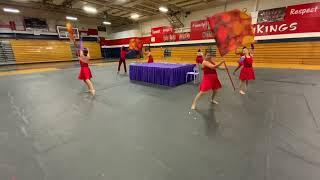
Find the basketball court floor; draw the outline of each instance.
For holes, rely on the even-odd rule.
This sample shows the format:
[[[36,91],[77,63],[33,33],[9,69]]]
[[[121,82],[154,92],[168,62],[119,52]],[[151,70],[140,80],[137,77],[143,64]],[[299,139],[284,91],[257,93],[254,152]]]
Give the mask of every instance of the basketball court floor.
[[[86,89],[83,83],[77,79],[79,69],[75,66],[44,72],[40,71],[26,74],[12,74],[0,76],[0,115],[1,119],[0,134],[0,179],[23,180],[191,180],[210,180],[318,180],[320,176],[320,77],[319,71],[272,69],[256,68],[257,80],[250,84],[248,95],[242,96],[233,92],[225,72],[219,71],[220,78],[223,84],[223,88],[218,95],[219,105],[210,105],[208,96],[200,100],[197,111],[190,110],[191,102],[199,88],[192,83],[170,88],[134,82],[130,82],[128,75],[116,75],[116,64],[92,66],[97,94],[93,97],[86,93]]]

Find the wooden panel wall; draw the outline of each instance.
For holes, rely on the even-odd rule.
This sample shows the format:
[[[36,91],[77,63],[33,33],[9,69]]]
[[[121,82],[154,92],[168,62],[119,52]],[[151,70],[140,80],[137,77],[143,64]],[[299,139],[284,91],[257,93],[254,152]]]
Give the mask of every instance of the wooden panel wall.
[[[171,51],[171,57],[167,57],[166,60],[167,61],[181,62],[194,63],[196,62],[196,58],[198,49],[202,49],[203,54],[208,47],[208,46],[181,46],[177,47],[168,47]],[[153,57],[154,57],[155,61],[160,60],[158,59],[162,60],[165,48],[160,48],[156,47],[151,49]]]
[[[101,59],[102,57],[101,52],[101,48],[99,43],[95,42],[83,42],[83,47],[88,48],[89,48],[90,52],[91,59]]]
[[[310,41],[306,42],[286,42],[264,43],[259,43],[255,45],[255,49],[254,62],[258,63],[291,64],[319,65],[320,65],[320,41]],[[198,49],[201,48],[204,53],[208,46],[198,46],[189,46],[169,47],[171,50],[171,57],[166,59],[168,61],[178,62],[195,63],[196,54]],[[164,48],[155,47],[150,50],[152,50],[152,54],[155,58],[155,62],[159,59],[163,60],[163,54]],[[227,62],[237,62],[239,59],[239,55],[236,55],[233,51],[224,57]],[[217,61],[222,60],[217,50]]]
[[[286,64],[295,64],[316,65],[320,65],[320,43],[318,40],[313,42],[304,42],[270,43],[259,43],[255,45],[254,58],[254,62],[259,63],[263,63]],[[226,61],[234,62],[239,59],[239,55],[235,55],[235,53],[229,53],[225,58]],[[217,60],[222,59],[217,51]]]
[[[68,41],[50,40],[10,40],[15,58],[17,63],[29,63],[40,62],[63,61],[70,61],[72,60],[72,56],[70,46],[70,42]]]

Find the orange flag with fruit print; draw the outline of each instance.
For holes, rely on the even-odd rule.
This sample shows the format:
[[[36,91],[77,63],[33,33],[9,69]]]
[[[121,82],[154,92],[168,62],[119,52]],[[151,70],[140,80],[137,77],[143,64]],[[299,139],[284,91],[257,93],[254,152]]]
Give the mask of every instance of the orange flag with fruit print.
[[[223,56],[241,46],[248,46],[254,42],[254,34],[251,16],[246,13],[239,10],[234,10],[230,11],[217,14],[208,18],[209,25],[214,34],[217,45],[221,56]]]

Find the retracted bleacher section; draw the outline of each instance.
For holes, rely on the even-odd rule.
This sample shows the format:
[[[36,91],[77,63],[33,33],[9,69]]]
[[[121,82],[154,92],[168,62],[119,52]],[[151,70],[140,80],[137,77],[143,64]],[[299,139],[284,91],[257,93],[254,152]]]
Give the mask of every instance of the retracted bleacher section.
[[[10,40],[10,41],[15,58],[16,59],[16,63],[29,63],[42,62],[65,61],[71,61],[73,58],[71,52],[70,46],[70,42],[68,41],[54,40]]]
[[[90,52],[91,59],[101,59],[102,57],[100,44],[96,42],[83,42],[83,47],[89,48]]]
[[[257,63],[283,64],[319,65],[320,65],[320,41],[312,41],[310,42],[289,42],[283,43],[285,42],[277,43],[259,43],[255,45],[254,56],[254,62]],[[239,59],[239,56],[234,53],[230,53],[225,56],[225,60],[230,62],[234,62],[234,61]],[[217,59],[220,60],[221,58],[217,51]]]
[[[257,63],[280,64],[309,65],[320,65],[320,41],[306,41],[302,42],[281,42],[263,43],[259,43],[255,44],[254,57],[254,62]],[[166,60],[167,61],[186,63],[195,63],[197,52],[199,48],[202,49],[203,54],[209,47],[209,45],[203,45],[199,46],[195,45],[193,46],[167,46],[171,51],[171,57],[167,57]],[[152,54],[156,60],[163,60],[165,47],[152,47]],[[223,58],[228,62],[237,62],[240,56],[232,52],[227,55]],[[217,62],[221,60],[221,58],[218,51],[216,51]],[[215,46],[212,47],[216,48]]]
[[[22,40],[24,39],[19,40],[11,39],[10,42],[15,59],[17,64],[22,63],[27,63],[48,62],[69,61],[76,60],[72,52],[70,41],[60,40]],[[90,50],[91,59],[102,59],[100,44],[96,42],[83,42],[83,46],[89,48]]]

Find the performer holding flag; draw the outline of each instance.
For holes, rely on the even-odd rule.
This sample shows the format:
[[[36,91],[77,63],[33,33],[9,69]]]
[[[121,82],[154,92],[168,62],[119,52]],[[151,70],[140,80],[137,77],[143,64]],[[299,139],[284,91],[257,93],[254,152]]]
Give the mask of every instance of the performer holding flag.
[[[233,88],[235,91],[235,87],[227,66],[223,58],[227,54],[231,51],[234,51],[237,47],[244,46],[248,44],[252,44],[254,40],[254,35],[252,25],[252,20],[251,16],[246,13],[239,10],[233,10],[227,12],[219,13],[215,15],[208,18],[209,25],[215,36],[214,37],[217,44],[217,47],[222,58],[222,60],[219,64],[215,65],[213,59],[207,60],[209,59],[206,55],[206,60],[202,63],[204,73],[203,80],[200,86],[200,91],[194,100],[192,104],[191,109],[195,109],[198,99],[202,96],[203,92],[205,92],[211,89],[213,90],[212,99],[212,103],[217,104],[214,98],[215,98],[216,90],[222,87],[219,80],[215,69],[224,64],[227,73],[231,82]],[[252,58],[247,51],[243,51],[246,53],[247,60],[244,60],[245,64],[249,69],[250,63],[252,64]],[[247,69],[243,71],[249,71]],[[247,74],[247,72],[242,74]],[[249,77],[252,78],[252,76]]]
[[[208,21],[211,29],[215,35],[215,39],[217,43],[217,47],[222,58],[231,51],[235,50],[239,47],[242,47],[248,45],[253,44],[254,40],[254,35],[251,16],[245,12],[238,10],[234,10],[226,12],[219,13],[215,15],[208,18]],[[225,63],[226,69],[231,82],[235,91],[235,86],[229,73],[228,68]]]
[[[80,43],[78,46],[76,42],[72,24],[68,22],[67,24],[66,24],[69,35],[70,42],[74,44],[74,45],[77,50],[77,55],[79,60],[80,66],[81,67],[80,70],[78,77],[78,79],[84,81],[88,88],[88,92],[90,92],[94,97],[95,93],[95,90],[93,84],[91,80],[92,76],[91,69],[90,71],[89,64],[90,56],[89,49],[83,47],[81,38]]]
[[[218,76],[216,69],[226,62],[222,61],[218,64],[215,64],[214,59],[208,52],[206,52],[205,59],[202,63],[203,71],[203,78],[200,85],[200,90],[199,92],[193,101],[191,108],[192,110],[196,109],[196,106],[199,99],[203,94],[209,91],[212,91],[211,102],[211,103],[215,104],[219,104],[218,103],[215,99],[216,93],[217,95],[217,90],[221,88],[222,87],[220,82]]]
[[[89,49],[84,48],[83,50],[80,50],[80,54],[79,58],[80,66],[81,67],[80,72],[78,78],[79,80],[83,80],[87,86],[88,88],[88,92],[90,92],[94,97],[95,93],[95,90],[92,81],[91,82],[92,75],[91,71],[88,64],[89,64],[90,56]]]

